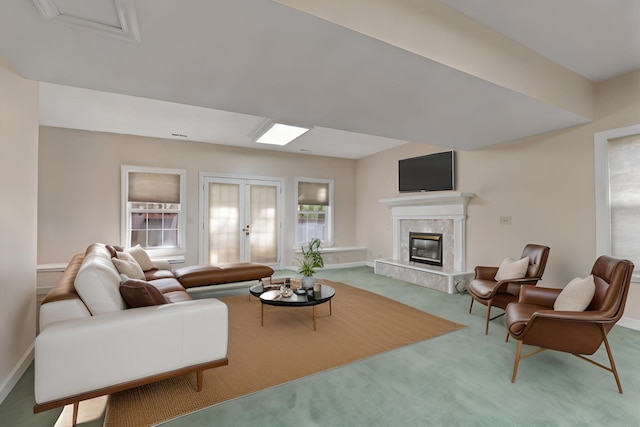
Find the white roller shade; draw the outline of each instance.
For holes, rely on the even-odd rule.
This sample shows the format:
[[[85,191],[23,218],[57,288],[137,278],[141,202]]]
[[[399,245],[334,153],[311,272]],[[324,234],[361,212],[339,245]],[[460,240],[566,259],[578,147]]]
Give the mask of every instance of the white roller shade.
[[[180,175],[175,174],[136,172],[129,172],[128,202],[135,202],[180,203]]]
[[[298,205],[320,205],[329,206],[329,183],[302,182],[298,182]]]
[[[640,134],[609,140],[609,174],[610,196],[611,240],[611,255],[629,259],[637,265],[640,265],[640,216],[640,167]]]

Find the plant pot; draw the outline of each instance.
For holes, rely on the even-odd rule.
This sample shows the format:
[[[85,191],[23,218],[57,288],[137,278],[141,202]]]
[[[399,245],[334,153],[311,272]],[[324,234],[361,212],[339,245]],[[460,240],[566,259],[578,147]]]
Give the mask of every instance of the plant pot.
[[[303,276],[301,279],[302,287],[305,289],[311,289],[316,281],[314,277],[312,276]]]

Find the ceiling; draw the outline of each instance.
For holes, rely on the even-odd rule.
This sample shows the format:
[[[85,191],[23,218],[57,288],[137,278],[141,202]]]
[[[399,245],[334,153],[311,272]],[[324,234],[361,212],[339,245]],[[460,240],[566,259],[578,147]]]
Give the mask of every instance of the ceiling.
[[[318,3],[305,0],[180,0],[3,0],[0,4],[0,54],[24,77],[40,82],[40,121],[42,125],[121,133],[357,159],[410,141],[466,151],[592,121],[593,83],[640,68],[640,0],[539,0],[535,2],[520,0],[326,0]],[[256,145],[253,141],[256,130],[271,120],[313,129],[285,147]]]

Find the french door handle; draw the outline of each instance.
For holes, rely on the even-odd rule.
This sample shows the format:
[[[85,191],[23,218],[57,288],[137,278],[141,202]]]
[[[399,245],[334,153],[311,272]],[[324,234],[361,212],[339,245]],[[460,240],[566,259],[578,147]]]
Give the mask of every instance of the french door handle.
[[[250,233],[250,227],[251,226],[247,225],[242,230],[245,234],[246,235],[248,236]]]

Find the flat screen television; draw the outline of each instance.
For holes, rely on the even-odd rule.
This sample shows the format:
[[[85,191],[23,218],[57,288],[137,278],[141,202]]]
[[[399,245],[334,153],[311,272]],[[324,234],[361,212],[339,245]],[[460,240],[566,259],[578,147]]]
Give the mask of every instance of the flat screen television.
[[[399,192],[451,191],[455,189],[454,177],[455,175],[455,158],[454,151],[449,151],[417,157],[399,160],[398,164],[399,180]]]

